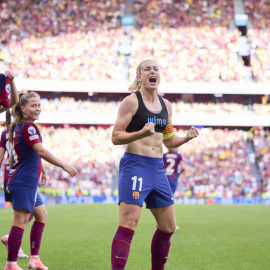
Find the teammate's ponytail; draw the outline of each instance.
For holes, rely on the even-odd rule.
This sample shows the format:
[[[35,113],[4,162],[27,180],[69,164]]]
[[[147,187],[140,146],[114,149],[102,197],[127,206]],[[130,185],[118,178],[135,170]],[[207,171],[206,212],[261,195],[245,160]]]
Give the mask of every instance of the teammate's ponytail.
[[[10,129],[11,121],[11,113],[9,109],[6,111],[6,120],[5,124],[8,131]]]

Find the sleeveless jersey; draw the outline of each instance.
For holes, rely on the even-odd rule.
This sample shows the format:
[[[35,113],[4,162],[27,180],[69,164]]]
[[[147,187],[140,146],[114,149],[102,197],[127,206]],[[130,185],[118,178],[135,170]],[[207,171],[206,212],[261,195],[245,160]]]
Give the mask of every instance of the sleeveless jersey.
[[[166,174],[169,180],[173,180],[177,181],[179,175],[178,173],[178,169],[180,165],[181,167],[180,162],[183,160],[181,154],[175,151],[169,153],[167,153],[163,155],[164,164],[166,172]]]
[[[163,131],[166,127],[168,119],[168,112],[165,104],[163,99],[159,94],[159,99],[162,106],[162,108],[160,112],[153,112],[149,110],[148,110],[143,101],[140,91],[135,92],[138,100],[138,108],[126,130],[126,132],[133,132],[141,130],[145,125],[146,123],[153,122],[155,125],[155,132],[163,133]]]
[[[13,156],[13,165],[10,169],[10,178],[8,184],[10,185],[23,186],[37,189],[37,186],[41,171],[41,159],[34,149],[31,146],[37,143],[41,143],[42,139],[40,134],[36,127],[33,123],[28,122],[28,123],[23,124],[15,127],[13,134],[13,148],[12,152]]]
[[[10,144],[9,141],[10,131],[6,129],[2,132],[1,136],[0,147],[4,148],[7,152],[7,159],[4,168],[4,182],[6,182],[8,181],[9,173],[9,166],[10,146],[9,148]]]

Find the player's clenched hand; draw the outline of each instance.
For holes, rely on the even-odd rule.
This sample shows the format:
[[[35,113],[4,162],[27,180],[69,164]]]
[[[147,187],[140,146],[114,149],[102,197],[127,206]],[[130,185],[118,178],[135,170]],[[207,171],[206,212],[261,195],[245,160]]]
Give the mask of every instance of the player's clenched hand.
[[[188,140],[188,141],[192,139],[197,137],[199,134],[199,133],[198,129],[193,126],[192,126],[188,132],[187,131],[186,137]]]
[[[146,123],[142,130],[143,134],[146,136],[150,136],[154,134],[155,134],[155,124],[151,122],[147,123]]]
[[[64,170],[70,174],[70,176],[74,177],[75,176],[77,172],[76,169],[75,169],[71,166],[67,164],[64,164],[63,167]]]
[[[10,71],[5,71],[4,75],[6,76],[4,77],[9,77],[10,81],[13,81],[14,77],[14,74]]]

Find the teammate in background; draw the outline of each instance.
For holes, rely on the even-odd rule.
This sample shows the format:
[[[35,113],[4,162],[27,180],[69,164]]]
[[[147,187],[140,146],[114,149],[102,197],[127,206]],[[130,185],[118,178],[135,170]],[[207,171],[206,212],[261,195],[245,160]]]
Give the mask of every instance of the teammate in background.
[[[47,219],[47,212],[45,207],[37,190],[37,185],[42,171],[41,182],[44,185],[47,178],[45,171],[41,163],[41,158],[55,165],[60,167],[71,175],[72,177],[76,175],[76,170],[63,162],[54,156],[42,146],[42,138],[39,129],[34,123],[39,117],[41,110],[40,98],[38,94],[31,92],[21,95],[19,101],[16,105],[14,111],[15,118],[10,131],[11,136],[9,141],[12,146],[10,160],[10,178],[8,182],[8,191],[12,198],[12,204],[14,212],[14,217],[8,240],[8,255],[5,270],[22,270],[17,264],[18,253],[21,243],[24,230],[32,213],[35,218],[30,235],[30,240],[31,258],[28,265],[29,269],[49,270],[41,262],[39,256],[39,252],[43,230]]]
[[[178,153],[178,148],[168,148],[168,152],[163,155],[163,159],[166,173],[173,195],[175,193],[180,175],[185,171],[185,165],[183,160],[181,154]],[[178,225],[176,225],[176,229],[174,230],[176,230],[180,229]]]
[[[160,80],[159,68],[156,62],[149,60],[145,60],[137,67],[136,74],[136,79],[129,89],[135,91],[123,100],[119,108],[118,114],[112,134],[112,142],[116,145],[126,145],[125,152],[120,162],[119,179],[119,226],[113,239],[111,251],[111,262],[112,270],[124,270],[128,258],[131,242],[139,220],[143,203],[145,201],[147,207],[152,213],[156,220],[157,228],[152,240],[151,248],[152,260],[152,270],[163,270],[167,260],[170,246],[170,239],[176,227],[173,195],[164,169],[162,143],[168,148],[174,148],[179,146],[198,136],[198,130],[193,127],[188,131],[185,137],[179,137],[175,135],[172,123],[172,107],[170,102],[158,95],[158,87]]]
[[[0,74],[0,113],[4,112],[16,104],[17,104],[18,100],[18,94],[16,86],[14,80],[14,74],[10,71],[5,71],[5,73],[4,74]]]
[[[0,147],[0,167],[1,167],[4,157],[6,150],[7,152],[7,158],[6,163],[4,167],[4,194],[5,202],[12,202],[12,199],[10,195],[7,191],[6,189],[8,181],[9,175],[9,159],[10,153],[9,140],[11,124],[11,114],[9,108],[6,112],[6,129],[2,132],[1,136]],[[5,235],[1,238],[1,242],[8,248],[8,238],[9,234]],[[24,254],[24,253],[21,247],[20,247],[18,255],[18,258],[28,258],[28,255]],[[29,219],[30,222],[32,216],[32,214]]]

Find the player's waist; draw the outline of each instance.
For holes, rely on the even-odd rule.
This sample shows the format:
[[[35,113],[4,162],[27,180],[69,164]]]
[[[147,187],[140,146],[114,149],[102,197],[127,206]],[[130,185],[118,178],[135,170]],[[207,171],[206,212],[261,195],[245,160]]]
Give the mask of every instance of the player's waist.
[[[123,156],[124,157],[131,159],[144,161],[145,162],[159,163],[163,163],[163,158],[157,157],[152,157],[141,155],[135,154],[133,153],[125,152]]]

